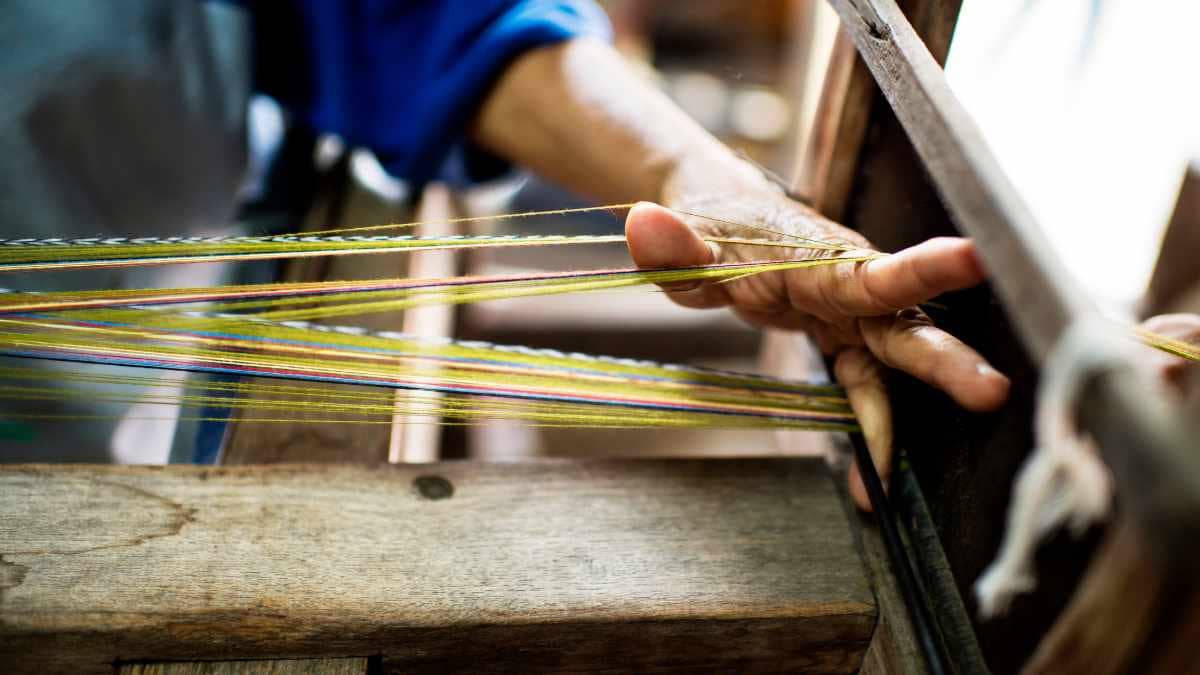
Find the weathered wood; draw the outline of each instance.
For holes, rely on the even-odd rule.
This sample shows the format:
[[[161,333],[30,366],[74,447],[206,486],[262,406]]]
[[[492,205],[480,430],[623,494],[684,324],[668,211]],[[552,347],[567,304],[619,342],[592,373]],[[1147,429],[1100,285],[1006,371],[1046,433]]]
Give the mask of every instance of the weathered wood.
[[[894,377],[891,389],[897,427],[897,447],[907,449],[919,474],[960,596],[970,604],[972,583],[993,556],[1001,535],[1011,479],[1032,443],[1029,433],[1035,370],[1013,335],[1006,316],[986,287],[937,299],[947,310],[937,312],[937,322],[981,351],[1014,381],[1010,404],[998,415],[968,415],[948,401],[945,396],[910,378]],[[932,237],[957,233],[901,125],[877,89],[870,72],[856,56],[858,89],[866,88],[872,95],[853,104],[857,115],[870,119],[860,144],[842,144],[841,156],[853,166],[853,180],[837,196],[847,202],[841,215],[845,223],[859,230],[884,250],[897,250]],[[976,627],[989,662],[1000,672],[1011,672],[1029,654],[1066,600],[1087,556],[1071,547],[1071,556],[1059,556],[1053,569],[1038,569],[1046,587],[1035,600],[1022,599],[1007,619]],[[959,8],[959,1],[907,0],[900,6],[936,62],[945,63]],[[964,646],[950,635],[950,658],[972,661],[971,651],[955,654]],[[944,630],[957,621],[945,607],[935,607]],[[944,421],[932,428],[927,419]]]
[[[1104,544],[1097,552],[1084,580],[1061,618],[1044,640],[1024,671],[1029,674],[1046,673],[1105,675],[1128,672],[1138,647],[1152,629],[1154,614],[1160,602],[1160,593],[1166,581],[1152,563],[1144,543],[1131,523],[1123,522],[1111,528]]]
[[[890,387],[897,450],[905,449],[917,474],[961,597],[973,613],[972,584],[994,556],[1002,536],[1012,479],[1032,445],[1031,422],[1036,370],[1019,343],[1000,304],[987,286],[936,299],[945,310],[929,309],[938,324],[978,350],[1013,381],[1008,404],[996,414],[968,414],[939,392],[910,377],[892,376]],[[934,237],[958,233],[887,101],[877,91],[866,143],[861,155],[845,223],[858,230],[884,250],[894,251]],[[1044,588],[1035,596],[1021,599],[1005,618],[974,626],[988,665],[996,672],[1015,672],[1033,650],[1067,600],[1086,559],[1086,552],[1059,547],[1054,570],[1038,567]],[[945,61],[959,5],[958,1],[905,2],[905,11],[937,62]]]
[[[340,657],[383,654],[386,667],[406,672],[536,672],[625,671],[855,672],[875,624],[875,604],[828,472],[820,460],[772,459],[381,466],[147,467],[13,466],[0,469],[0,663],[8,673],[107,672],[112,662]]]
[[[312,659],[256,661],[184,662],[174,662],[147,664],[123,664],[117,668],[118,675],[367,675],[369,666],[368,658],[343,658],[339,659]]]

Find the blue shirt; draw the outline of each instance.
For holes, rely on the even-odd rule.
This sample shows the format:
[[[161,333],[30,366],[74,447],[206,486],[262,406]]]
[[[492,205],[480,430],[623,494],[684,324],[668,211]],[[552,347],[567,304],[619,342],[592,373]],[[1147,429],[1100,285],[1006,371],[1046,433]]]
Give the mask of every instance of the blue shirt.
[[[300,122],[318,131],[337,134],[350,145],[371,148],[389,172],[418,186],[446,175],[447,160],[460,148],[467,177],[478,180],[503,172],[505,163],[465,143],[465,130],[492,85],[511,61],[528,49],[585,35],[608,39],[610,28],[603,11],[589,0],[260,0],[250,3],[254,29],[255,88],[277,100]]]

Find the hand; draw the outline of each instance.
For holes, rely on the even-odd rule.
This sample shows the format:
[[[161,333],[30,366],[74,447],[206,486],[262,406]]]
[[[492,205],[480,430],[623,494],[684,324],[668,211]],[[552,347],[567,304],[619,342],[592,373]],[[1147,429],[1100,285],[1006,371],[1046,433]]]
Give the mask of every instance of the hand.
[[[1154,316],[1143,322],[1140,327],[1148,331],[1170,338],[1194,345],[1200,345],[1200,315],[1179,313]],[[1147,348],[1145,356],[1146,362],[1158,378],[1176,393],[1183,394],[1190,366],[1195,367],[1196,363],[1154,348]]]
[[[985,277],[970,240],[940,237],[883,258],[760,275],[728,283],[666,288],[671,298],[689,308],[729,307],[752,324],[804,331],[812,337],[826,355],[835,355],[835,376],[846,390],[881,478],[890,474],[892,447],[891,411],[883,381],[884,366],[902,370],[942,390],[967,409],[978,411],[996,409],[1006,399],[1010,382],[973,349],[937,327],[915,306],[945,292],[977,285]],[[631,209],[625,225],[630,254],[640,267],[671,267],[794,256],[861,255],[863,251],[845,253],[706,242],[701,236],[784,239],[758,230],[680,214],[647,202]],[[703,203],[692,201],[671,205],[689,212],[870,250],[871,246],[863,237],[824,218],[773,190],[759,194]],[[861,509],[871,508],[856,465],[850,471],[850,492]]]
[[[788,199],[756,170],[705,131],[607,46],[584,38],[534,50],[516,59],[492,89],[471,128],[475,142],[603,203],[622,203],[651,198],[674,208],[868,249],[868,241]],[[942,389],[970,410],[985,410],[999,406],[1007,396],[1008,380],[963,343],[936,328],[913,306],[946,291],[974,285],[984,277],[969,241],[941,238],[877,260],[761,275],[725,284],[668,290],[679,303],[697,308],[731,305],[749,322],[807,331],[827,354],[836,354],[835,374],[846,389],[878,469],[886,478],[892,454],[891,412],[882,382],[883,364],[906,371]],[[763,239],[762,231],[688,218],[649,204],[631,210],[627,223],[628,246],[636,262],[643,267],[669,267],[786,256],[813,255],[813,251],[705,243],[697,234]],[[851,470],[851,492],[860,507],[870,508],[856,469]]]

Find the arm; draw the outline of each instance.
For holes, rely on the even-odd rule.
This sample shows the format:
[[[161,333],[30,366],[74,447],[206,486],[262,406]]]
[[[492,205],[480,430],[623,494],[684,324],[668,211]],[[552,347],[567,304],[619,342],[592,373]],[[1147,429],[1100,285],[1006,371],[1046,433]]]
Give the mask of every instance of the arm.
[[[602,43],[581,39],[531,51],[512,64],[486,100],[473,129],[478,143],[569,187],[605,201],[653,201],[672,207],[812,238],[871,248],[865,239],[793,201],[630,70],[619,55]],[[984,277],[969,240],[940,238],[877,260],[760,276],[726,284],[670,289],[673,300],[690,307],[732,306],[744,319],[756,324],[808,331],[826,354],[836,354],[836,376],[846,389],[879,470],[886,478],[892,450],[890,410],[882,381],[883,365],[903,370],[942,389],[970,410],[987,410],[999,406],[1007,395],[1008,381],[971,348],[936,327],[914,306],[941,293],[978,284]],[[762,237],[761,230],[738,232],[734,226],[681,216],[648,203],[630,211],[625,228],[632,257],[642,267],[667,267],[788,255],[813,255],[812,251],[710,244],[700,235]],[[867,496],[854,471],[850,490],[861,507],[868,508]]]

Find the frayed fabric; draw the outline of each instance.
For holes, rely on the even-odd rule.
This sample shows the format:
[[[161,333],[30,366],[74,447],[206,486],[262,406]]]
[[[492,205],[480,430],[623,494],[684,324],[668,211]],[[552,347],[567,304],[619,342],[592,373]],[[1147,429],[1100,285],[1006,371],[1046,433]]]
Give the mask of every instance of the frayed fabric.
[[[1037,447],[1019,472],[1009,510],[1007,529],[997,558],[984,572],[974,586],[981,618],[990,618],[1005,613],[1016,596],[1033,590],[1036,585],[1033,562],[1038,543],[1065,525],[1076,537],[1108,515],[1112,500],[1112,480],[1107,468],[1100,459],[1092,439],[1078,430],[1075,409],[1084,385],[1092,376],[1130,362],[1126,357],[1133,348],[1132,343],[1124,341],[1110,324],[1099,320],[1075,324],[1066,332],[1048,358],[1039,390],[1035,422]]]

